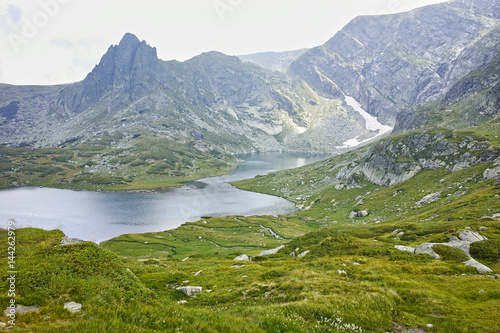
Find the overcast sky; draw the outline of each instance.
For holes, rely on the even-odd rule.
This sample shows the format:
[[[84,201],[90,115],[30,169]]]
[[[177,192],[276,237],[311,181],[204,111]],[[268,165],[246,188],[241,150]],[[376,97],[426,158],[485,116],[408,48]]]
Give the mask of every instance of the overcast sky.
[[[166,60],[175,59],[183,61],[203,52],[215,50],[231,55],[237,55],[268,51],[284,51],[316,46],[324,43],[353,18],[359,15],[376,15],[407,11],[417,7],[445,1],[441,0],[35,0],[0,0],[0,82],[14,84],[54,84],[80,81],[93,69],[110,45],[117,44],[127,31],[157,48],[159,58]]]

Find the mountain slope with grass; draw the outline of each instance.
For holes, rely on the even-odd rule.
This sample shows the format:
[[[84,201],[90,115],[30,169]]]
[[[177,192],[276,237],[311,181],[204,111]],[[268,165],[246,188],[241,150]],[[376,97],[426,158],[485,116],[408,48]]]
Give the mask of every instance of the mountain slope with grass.
[[[500,204],[500,127],[495,90],[498,80],[495,70],[497,59],[470,73],[451,87],[444,98],[423,104],[406,113],[414,112],[414,119],[423,116],[417,130],[401,122],[400,130],[388,137],[369,145],[332,158],[295,169],[282,171],[233,183],[240,188],[280,196],[294,202],[301,209],[293,215],[308,224],[316,224],[319,228],[292,240],[278,252],[280,260],[296,260],[318,266],[330,264],[330,275],[349,279],[348,287],[335,293],[342,295],[341,308],[360,303],[347,298],[348,288],[354,288],[358,282],[370,285],[378,280],[383,286],[380,291],[394,295],[372,293],[373,297],[380,296],[378,311],[372,314],[371,324],[362,327],[368,331],[419,332],[496,332],[500,327],[490,315],[499,309],[497,281],[500,261]],[[384,318],[391,318],[391,324],[375,319],[384,312]],[[481,308],[485,316],[469,315]],[[483,289],[485,281],[492,282],[491,289]],[[359,317],[354,323],[359,326],[363,319]],[[459,301],[456,295],[467,295]],[[385,305],[394,313],[385,312]],[[310,275],[306,281],[314,280]]]

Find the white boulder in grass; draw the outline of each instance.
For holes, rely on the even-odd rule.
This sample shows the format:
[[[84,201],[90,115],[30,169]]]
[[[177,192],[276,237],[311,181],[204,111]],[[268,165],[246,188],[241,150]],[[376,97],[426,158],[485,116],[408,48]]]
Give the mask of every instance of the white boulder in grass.
[[[64,309],[67,309],[69,312],[74,313],[80,312],[82,308],[82,304],[73,301],[64,304]]]
[[[200,286],[182,286],[184,287],[179,287],[175,289],[182,291],[186,296],[192,296],[196,294],[198,294],[202,292],[202,287]]]

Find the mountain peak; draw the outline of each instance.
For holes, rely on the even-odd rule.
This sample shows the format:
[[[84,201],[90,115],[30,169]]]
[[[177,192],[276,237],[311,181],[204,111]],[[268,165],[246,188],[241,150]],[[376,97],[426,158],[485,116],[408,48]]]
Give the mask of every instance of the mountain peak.
[[[140,39],[139,41],[138,37],[131,33],[127,32],[122,38],[119,44],[121,45],[128,44],[138,44],[140,43]]]
[[[155,81],[155,77],[161,72],[162,68],[157,57],[157,52],[156,48],[149,46],[145,41],[141,41],[134,35],[130,33],[126,33],[118,44],[110,46],[108,50],[101,59],[99,63],[87,76],[80,84],[80,88],[77,93],[75,98],[67,98],[63,97],[63,104],[65,108],[71,112],[79,113],[88,108],[100,98],[113,89],[122,87],[128,98],[133,99],[143,94],[146,90],[144,82]]]
[[[126,58],[135,57],[138,49],[141,48],[143,52],[140,52],[151,58],[157,59],[157,55],[156,48],[149,46],[144,40],[140,41],[138,37],[131,33],[127,32],[122,38],[118,44],[111,47],[113,56],[116,57],[117,54],[121,54],[122,56],[126,56]],[[128,59],[132,61],[135,59]]]

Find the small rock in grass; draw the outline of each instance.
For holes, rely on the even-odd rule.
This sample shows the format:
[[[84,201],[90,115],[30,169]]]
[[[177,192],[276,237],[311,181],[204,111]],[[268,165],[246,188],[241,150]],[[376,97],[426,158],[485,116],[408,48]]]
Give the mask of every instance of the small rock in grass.
[[[303,257],[309,253],[309,250],[307,250],[303,252],[297,255],[299,256],[296,256],[300,258]]]
[[[198,294],[202,292],[202,287],[200,286],[186,286],[184,287],[179,287],[175,289],[182,291],[186,296],[193,296],[194,294]]]
[[[21,314],[23,314],[31,312],[40,312],[41,308],[42,307],[36,306],[26,306],[18,304],[19,305],[16,305],[15,309],[5,309],[4,312],[4,316],[8,317],[10,314],[14,313],[18,315]]]
[[[69,312],[74,313],[80,312],[82,308],[82,304],[78,303],[71,301],[73,302],[64,303],[64,309],[67,309]]]
[[[233,261],[248,261],[249,259],[248,255],[244,254],[241,255],[233,259]]]
[[[365,217],[369,215],[367,214],[369,214],[367,210],[362,210],[358,212],[357,215],[359,217]]]

